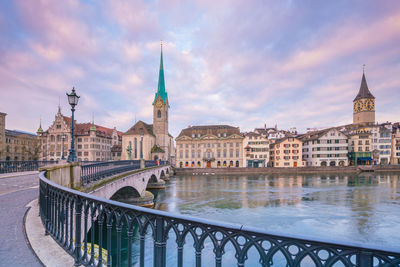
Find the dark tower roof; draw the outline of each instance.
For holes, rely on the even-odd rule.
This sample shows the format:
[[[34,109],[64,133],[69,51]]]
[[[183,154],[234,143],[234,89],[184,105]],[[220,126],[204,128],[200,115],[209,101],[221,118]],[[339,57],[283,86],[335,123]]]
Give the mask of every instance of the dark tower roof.
[[[363,73],[362,79],[359,91],[357,95],[353,101],[355,101],[359,99],[367,98],[371,98],[373,99],[375,98],[369,90],[368,87],[365,76],[365,73]]]

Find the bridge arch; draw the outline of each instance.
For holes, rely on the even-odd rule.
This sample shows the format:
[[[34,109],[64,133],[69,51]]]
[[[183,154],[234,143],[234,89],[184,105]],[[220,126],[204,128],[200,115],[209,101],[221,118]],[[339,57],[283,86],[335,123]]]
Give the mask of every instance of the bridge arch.
[[[113,200],[125,199],[134,198],[140,197],[141,194],[139,193],[137,189],[131,186],[126,186],[121,188],[112,195],[110,199]]]

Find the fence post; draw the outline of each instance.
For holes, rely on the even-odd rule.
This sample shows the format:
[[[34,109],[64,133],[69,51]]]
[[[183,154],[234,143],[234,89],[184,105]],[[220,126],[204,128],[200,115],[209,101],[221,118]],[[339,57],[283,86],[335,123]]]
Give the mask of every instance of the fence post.
[[[357,266],[370,267],[374,266],[373,265],[373,261],[372,252],[365,251],[361,250],[359,255],[358,256],[358,260]]]
[[[166,265],[166,242],[165,237],[164,220],[162,217],[158,216],[156,217],[155,226],[155,233],[154,240],[155,238],[154,245],[154,267],[165,267]]]
[[[82,203],[80,197],[78,197],[77,196],[76,201],[75,227],[75,249],[74,254],[75,266],[80,266],[81,256],[81,219],[82,207]]]

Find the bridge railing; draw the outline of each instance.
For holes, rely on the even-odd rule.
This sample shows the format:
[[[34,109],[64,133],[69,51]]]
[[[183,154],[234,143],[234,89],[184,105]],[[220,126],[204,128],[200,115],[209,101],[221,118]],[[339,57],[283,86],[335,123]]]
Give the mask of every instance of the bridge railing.
[[[101,162],[97,163],[85,164],[81,166],[81,182],[83,186],[93,181],[99,180],[120,173],[137,169],[140,169],[140,160],[125,160],[123,161],[119,161]]]
[[[168,164],[168,161],[158,160],[159,161],[155,160],[146,160],[145,162],[145,166],[146,168],[149,167],[157,166],[166,165]]]
[[[197,266],[201,266],[202,256],[205,247],[211,245],[215,266],[221,266],[224,253],[228,252],[235,257],[238,266],[245,266],[250,250],[257,254],[259,265],[264,266],[272,265],[276,255],[281,255],[285,262],[277,265],[286,266],[337,266],[361,266],[365,267],[380,266],[400,266],[400,252],[393,249],[375,247],[350,243],[338,243],[289,235],[278,235],[262,230],[241,225],[224,223],[182,215],[176,215],[161,211],[143,208],[97,197],[60,186],[46,179],[44,171],[40,175],[40,215],[47,234],[51,235],[68,253],[74,257],[75,265],[94,266],[133,266],[136,255],[140,266],[144,266],[146,253],[150,254],[145,245],[147,232],[152,232],[153,252],[153,265],[162,267],[166,266],[167,243],[171,242],[176,245],[177,267],[183,266],[184,245],[187,240],[193,240],[194,246],[193,260]],[[132,244],[135,239],[139,242],[139,247],[135,249]],[[172,231],[177,238],[167,238]],[[122,254],[127,255],[123,263]],[[122,248],[122,242],[128,246]],[[82,231],[89,234],[80,235]],[[185,253],[185,264],[188,259]],[[168,253],[174,252],[168,249]],[[91,225],[92,230],[88,232]]]
[[[35,161],[31,160],[33,161],[0,161],[0,173],[10,173],[14,172],[33,171],[38,170],[38,168],[48,165],[52,164],[56,164],[59,162],[57,161]]]

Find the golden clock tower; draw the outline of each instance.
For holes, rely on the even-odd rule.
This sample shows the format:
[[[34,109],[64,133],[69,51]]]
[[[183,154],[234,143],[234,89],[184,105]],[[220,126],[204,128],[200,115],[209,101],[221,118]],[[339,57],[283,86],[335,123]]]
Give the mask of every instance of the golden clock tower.
[[[361,84],[359,91],[357,95],[353,101],[353,124],[371,124],[375,123],[375,97],[371,93],[368,88],[365,76],[365,73],[363,73]]]

